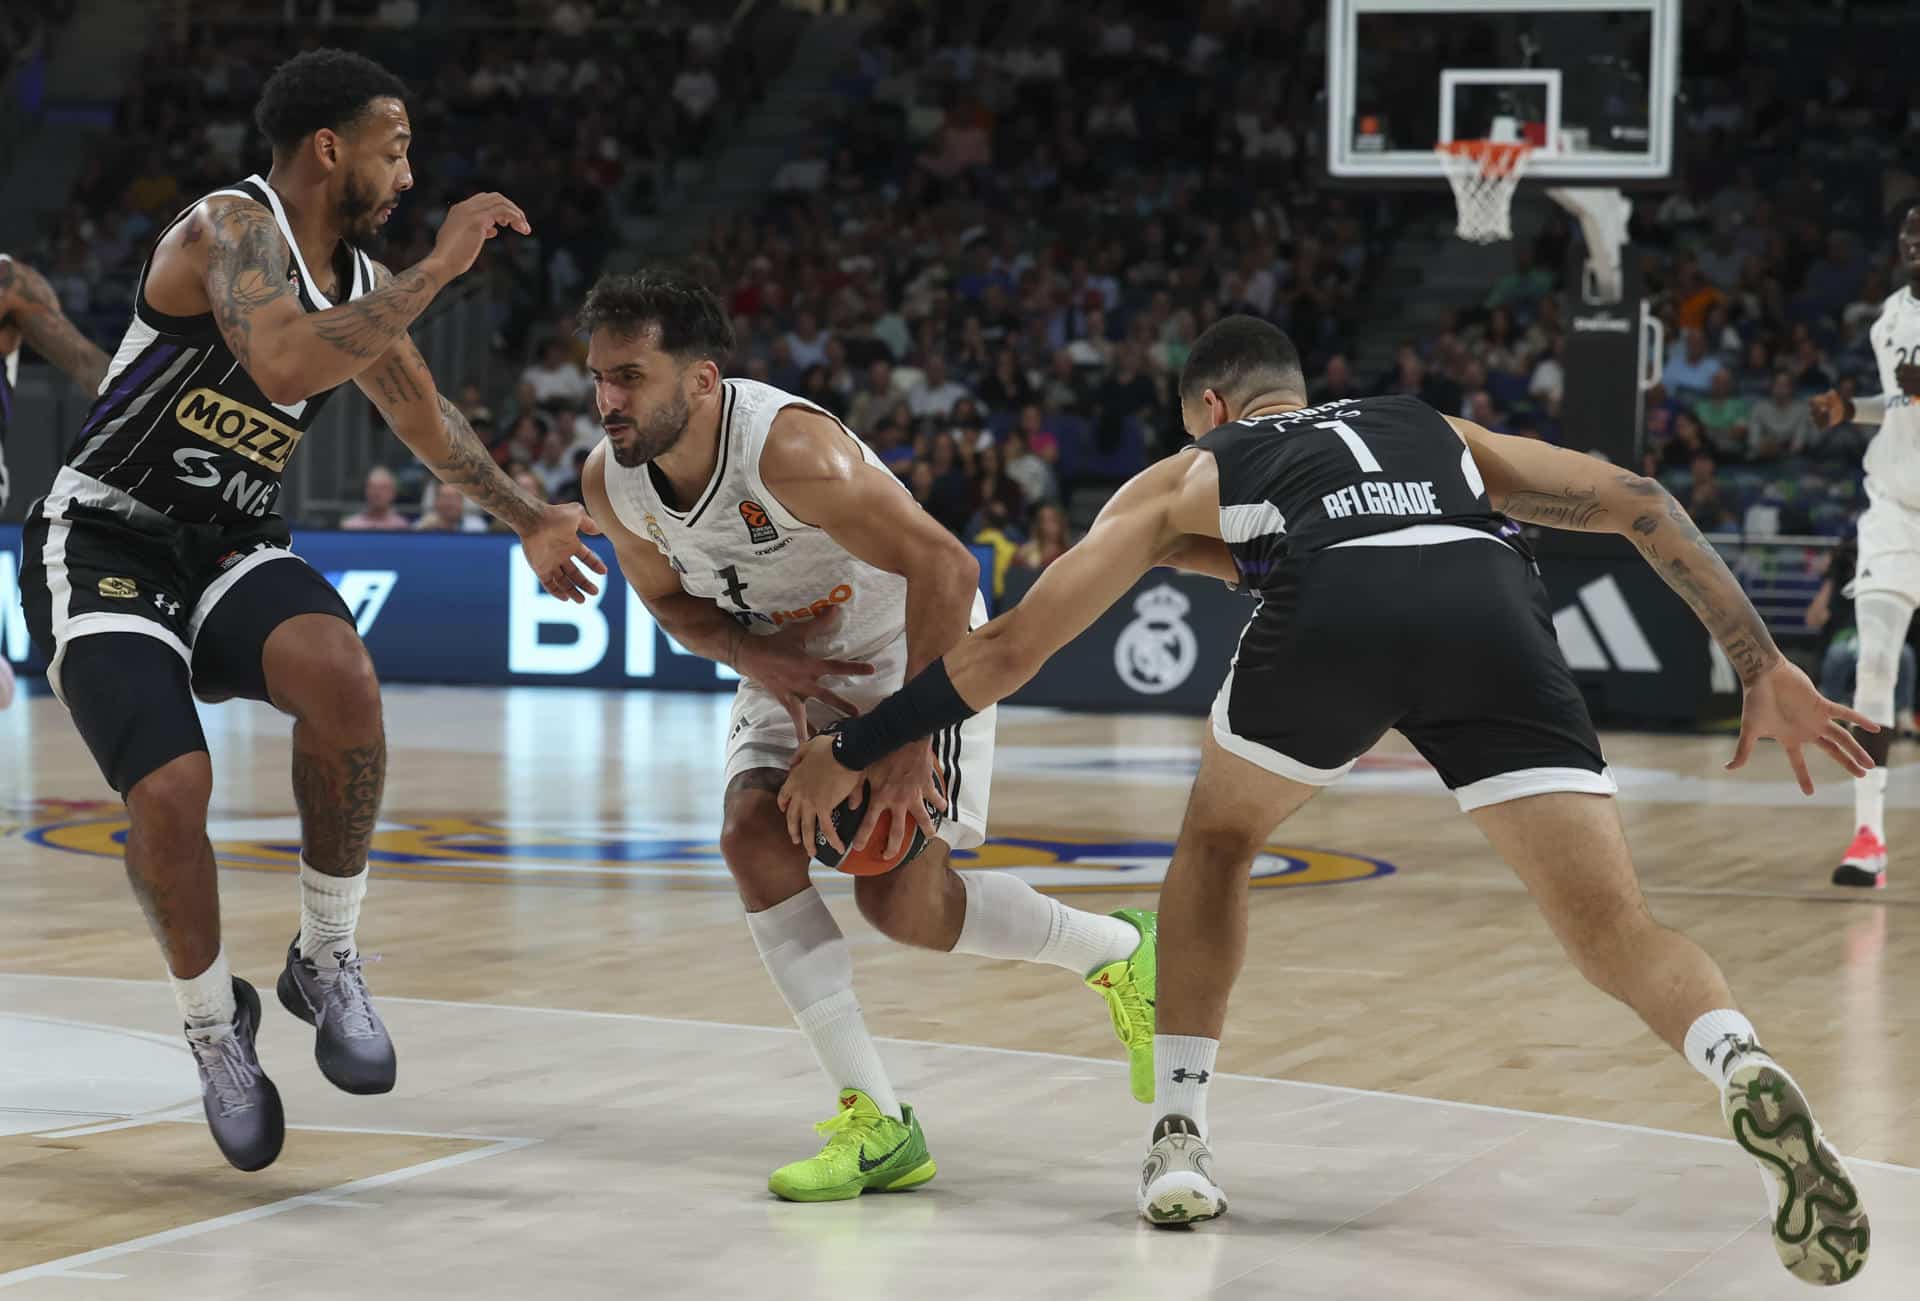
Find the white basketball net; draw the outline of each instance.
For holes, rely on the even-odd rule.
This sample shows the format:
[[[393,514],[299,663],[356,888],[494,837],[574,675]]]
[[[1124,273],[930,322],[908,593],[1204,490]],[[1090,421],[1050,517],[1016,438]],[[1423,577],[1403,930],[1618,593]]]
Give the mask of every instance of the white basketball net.
[[[1446,142],[1435,147],[1458,203],[1458,237],[1475,243],[1489,243],[1512,239],[1510,217],[1512,199],[1532,150],[1530,145],[1476,140]]]

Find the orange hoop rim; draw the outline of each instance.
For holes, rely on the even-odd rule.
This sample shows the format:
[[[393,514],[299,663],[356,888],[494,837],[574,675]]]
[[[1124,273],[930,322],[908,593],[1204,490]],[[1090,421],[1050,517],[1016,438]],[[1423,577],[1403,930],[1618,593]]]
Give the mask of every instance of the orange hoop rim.
[[[1455,157],[1468,157],[1478,162],[1483,176],[1498,177],[1507,176],[1523,164],[1536,147],[1526,142],[1498,142],[1486,139],[1465,139],[1437,143],[1435,151]]]

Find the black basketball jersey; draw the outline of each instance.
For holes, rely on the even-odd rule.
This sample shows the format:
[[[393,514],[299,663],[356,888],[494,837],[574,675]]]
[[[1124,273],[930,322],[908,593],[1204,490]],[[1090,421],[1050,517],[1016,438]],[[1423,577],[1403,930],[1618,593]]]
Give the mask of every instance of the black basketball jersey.
[[[136,287],[134,314],[66,464],[83,479],[63,472],[53,497],[142,515],[133,504],[186,523],[223,523],[268,516],[276,503],[287,461],[329,397],[331,390],[288,405],[270,402],[228,349],[211,313],[182,317],[157,312],[145,300],[144,285],[152,263],[150,253]],[[236,195],[267,207],[290,249],[290,277],[303,310],[313,312],[333,306],[309,273],[278,195],[257,175],[208,195]],[[372,290],[375,275],[366,255],[343,242],[334,267],[344,302]],[[189,205],[166,229],[170,231],[197,205]]]
[[[1392,395],[1338,401],[1234,422],[1207,433],[1192,445],[1214,455],[1218,468],[1221,530],[1246,585],[1259,591],[1287,583],[1289,563],[1340,544],[1420,524],[1464,526],[1517,542],[1517,530],[1491,507],[1476,466],[1463,439],[1439,412],[1416,398]]]

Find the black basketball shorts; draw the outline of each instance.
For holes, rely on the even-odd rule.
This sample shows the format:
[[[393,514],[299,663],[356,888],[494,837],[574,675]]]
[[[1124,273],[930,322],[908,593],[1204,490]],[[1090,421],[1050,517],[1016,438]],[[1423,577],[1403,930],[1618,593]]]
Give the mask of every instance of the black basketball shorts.
[[[1616,793],[1585,704],[1557,642],[1544,585],[1525,556],[1490,535],[1438,524],[1332,548],[1298,562],[1292,594],[1266,597],[1242,636],[1233,666],[1215,702],[1210,724],[1221,747],[1271,772],[1312,786],[1332,785],[1390,729],[1398,729],[1435,768],[1464,811],[1536,794],[1559,792]]]
[[[195,693],[211,701],[233,697],[267,700],[260,658],[266,637],[281,621],[302,613],[327,613],[352,623],[352,615],[330,584],[291,551],[287,524],[277,517],[226,525],[183,524],[66,501],[51,519],[43,503],[36,505],[23,531],[21,594],[30,636],[48,662],[47,678],[53,692],[72,707],[63,670],[68,649],[77,638],[108,632],[143,634],[168,646],[189,666]]]

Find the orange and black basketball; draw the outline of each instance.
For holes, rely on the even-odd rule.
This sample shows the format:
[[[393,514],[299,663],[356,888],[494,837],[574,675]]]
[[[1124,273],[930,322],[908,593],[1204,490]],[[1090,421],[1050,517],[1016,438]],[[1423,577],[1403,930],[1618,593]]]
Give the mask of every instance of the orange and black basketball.
[[[841,842],[849,847],[845,854],[835,849],[823,836],[816,834],[812,856],[822,864],[853,876],[874,876],[889,872],[911,861],[923,851],[928,841],[925,831],[916,823],[896,855],[889,860],[884,854],[890,829],[890,813],[882,812],[866,850],[851,848],[866,815],[870,788],[863,785],[863,800],[858,808],[850,807],[851,796],[837,805],[832,812],[832,822]],[[943,817],[930,802],[925,807],[936,828]]]

